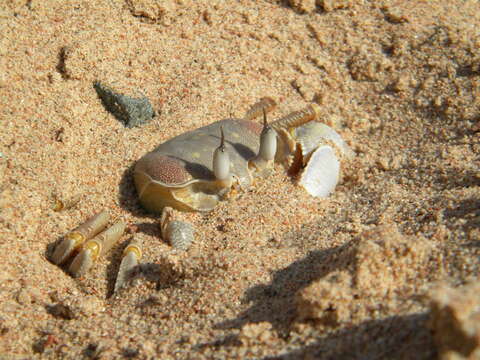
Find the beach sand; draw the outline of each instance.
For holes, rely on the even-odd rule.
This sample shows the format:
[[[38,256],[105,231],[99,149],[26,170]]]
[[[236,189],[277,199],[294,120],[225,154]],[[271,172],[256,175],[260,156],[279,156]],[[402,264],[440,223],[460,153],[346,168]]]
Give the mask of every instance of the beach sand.
[[[3,0],[0,11],[0,359],[55,358],[221,359],[225,358],[286,359],[434,359],[443,348],[435,340],[430,319],[429,291],[438,281],[455,288],[469,281],[478,282],[480,266],[480,2],[471,0],[415,1],[324,0],[314,1],[105,0],[101,1]],[[312,198],[289,177],[282,166],[247,190],[206,214],[183,214],[196,227],[196,241],[186,253],[175,251],[159,237],[158,218],[140,209],[131,177],[133,166],[140,157],[168,138],[227,117],[242,117],[248,107],[266,95],[278,103],[271,120],[316,101],[322,111],[320,120],[334,127],[356,153],[354,160],[342,162],[343,181],[328,199]],[[48,253],[63,235],[103,208],[129,225],[129,233],[83,277],[75,279],[47,259]],[[140,127],[128,128],[106,111],[92,86],[98,80],[129,96],[148,96],[156,112],[154,120]],[[133,235],[143,241],[145,274],[116,298],[111,295],[123,248]],[[77,206],[56,213],[52,208],[56,197],[64,200],[76,195],[81,197]]]

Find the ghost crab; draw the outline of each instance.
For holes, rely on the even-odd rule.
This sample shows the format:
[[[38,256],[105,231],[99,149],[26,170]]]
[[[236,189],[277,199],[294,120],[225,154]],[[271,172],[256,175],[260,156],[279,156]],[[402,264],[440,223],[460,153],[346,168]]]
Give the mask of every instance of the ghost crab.
[[[138,161],[134,169],[134,180],[140,202],[147,210],[156,213],[162,213],[161,222],[162,237],[173,244],[177,242],[171,235],[185,237],[186,224],[174,221],[173,209],[184,211],[210,211],[236,187],[245,188],[251,185],[255,176],[260,176],[271,167],[274,161],[284,163],[294,173],[304,169],[299,182],[312,196],[326,197],[333,191],[339,179],[340,171],[339,157],[346,155],[350,156],[351,152],[338,133],[326,125],[316,121],[319,116],[319,108],[317,104],[311,104],[302,110],[293,112],[269,124],[267,122],[267,113],[275,107],[275,102],[269,98],[263,98],[249,109],[242,119],[225,119],[185,133],[166,141]],[[263,126],[253,120],[263,114]],[[193,232],[189,229],[189,236],[193,237]],[[178,242],[185,243],[184,238]]]
[[[340,175],[340,158],[353,154],[337,132],[328,126],[316,121],[319,117],[319,106],[313,103],[302,110],[293,112],[268,124],[266,114],[276,106],[271,98],[263,98],[248,110],[243,119],[225,119],[185,133],[166,141],[140,159],[135,166],[133,175],[140,202],[147,210],[161,214],[160,227],[162,238],[179,250],[187,250],[194,238],[194,230],[191,224],[176,220],[176,211],[210,211],[222,200],[228,198],[232,189],[252,186],[255,177],[261,176],[270,169],[275,161],[282,163],[288,168],[290,174],[301,174],[299,182],[312,196],[325,197],[334,190]],[[57,244],[50,258],[53,263],[60,265],[76,254],[67,271],[76,277],[84,275],[99,256],[105,253],[122,237],[126,224],[118,220],[113,226],[107,227],[109,220],[108,212],[102,211],[71,231]],[[126,284],[142,255],[141,242],[134,238],[125,249],[115,286],[115,293]],[[263,115],[263,126],[252,120]]]

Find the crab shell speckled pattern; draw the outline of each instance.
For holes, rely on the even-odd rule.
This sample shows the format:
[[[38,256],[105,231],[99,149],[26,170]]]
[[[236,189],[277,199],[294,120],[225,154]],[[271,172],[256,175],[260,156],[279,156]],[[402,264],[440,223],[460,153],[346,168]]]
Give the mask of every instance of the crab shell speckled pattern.
[[[220,130],[222,126],[225,136],[225,145],[230,157],[231,165],[231,174],[237,179],[241,186],[248,186],[252,181],[247,162],[257,154],[259,146],[259,137],[262,130],[262,125],[251,121],[236,119],[225,119],[195,130],[184,133],[160,145],[153,151],[147,154],[137,162],[134,171],[134,179],[141,204],[148,210],[159,213],[167,205],[183,211],[207,211],[213,209],[218,202],[228,189],[216,181],[212,167],[212,157],[215,150],[220,145]]]

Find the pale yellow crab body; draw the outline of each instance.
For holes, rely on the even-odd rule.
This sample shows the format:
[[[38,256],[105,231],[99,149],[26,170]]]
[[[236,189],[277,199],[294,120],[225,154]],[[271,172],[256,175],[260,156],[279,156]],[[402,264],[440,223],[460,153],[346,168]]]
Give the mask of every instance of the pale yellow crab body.
[[[218,202],[228,189],[216,181],[212,167],[212,156],[220,141],[220,130],[222,127],[225,134],[225,146],[230,156],[230,172],[235,179],[243,188],[251,184],[251,177],[248,167],[248,161],[254,157],[258,151],[259,145],[259,136],[262,130],[262,125],[251,121],[236,119],[225,119],[180,135],[165,142],[139,160],[134,168],[134,179],[141,204],[149,211],[160,212],[166,206],[186,211],[207,211],[212,209]]]

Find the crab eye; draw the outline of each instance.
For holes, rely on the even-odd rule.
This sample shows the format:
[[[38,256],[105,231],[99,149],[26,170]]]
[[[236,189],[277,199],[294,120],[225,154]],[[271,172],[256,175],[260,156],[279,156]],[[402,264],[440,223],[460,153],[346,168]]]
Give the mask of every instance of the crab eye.
[[[277,148],[277,136],[275,130],[267,124],[266,113],[263,109],[264,119],[263,129],[260,136],[260,140],[259,157],[264,160],[267,161],[273,160],[275,156]]]
[[[220,145],[216,149],[213,155],[213,168],[214,174],[217,180],[227,180],[230,175],[230,162],[229,155],[226,149],[225,145],[225,141],[224,137],[223,128],[221,128],[221,141]]]

